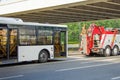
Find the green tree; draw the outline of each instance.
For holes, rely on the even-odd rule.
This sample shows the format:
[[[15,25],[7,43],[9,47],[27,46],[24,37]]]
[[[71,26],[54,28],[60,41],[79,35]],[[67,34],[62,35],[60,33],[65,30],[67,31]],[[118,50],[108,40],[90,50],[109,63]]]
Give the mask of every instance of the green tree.
[[[76,44],[77,43],[78,45],[79,41],[79,34],[81,33],[81,29],[83,26],[85,24],[87,28],[91,25],[90,24],[94,23],[95,24],[100,26],[104,26],[105,28],[109,27],[110,28],[119,28],[120,24],[120,19],[115,19],[117,20],[103,20],[95,21],[91,21],[87,22],[89,21],[85,22],[78,22],[70,23],[66,23],[68,26],[68,43],[72,44]]]

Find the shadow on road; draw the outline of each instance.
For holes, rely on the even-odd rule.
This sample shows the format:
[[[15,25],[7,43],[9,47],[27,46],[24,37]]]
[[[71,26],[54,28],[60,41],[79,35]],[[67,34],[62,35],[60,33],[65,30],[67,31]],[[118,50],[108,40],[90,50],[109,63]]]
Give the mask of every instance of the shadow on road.
[[[65,61],[63,60],[48,60],[48,62],[44,63],[39,63],[38,61],[34,61],[24,62],[14,63],[6,64],[2,64],[1,63],[0,68],[5,67],[18,66],[25,65],[38,64],[43,64],[56,62]]]

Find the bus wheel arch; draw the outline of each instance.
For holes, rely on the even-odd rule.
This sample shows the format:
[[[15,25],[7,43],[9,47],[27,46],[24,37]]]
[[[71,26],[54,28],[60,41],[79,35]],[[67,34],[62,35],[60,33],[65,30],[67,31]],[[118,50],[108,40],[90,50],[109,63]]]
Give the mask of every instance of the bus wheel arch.
[[[49,51],[46,49],[42,49],[39,53],[38,58],[38,62],[43,63],[47,62],[49,57],[50,57]]]
[[[111,55],[112,51],[110,46],[108,44],[103,51],[103,56],[105,56],[106,57]]]
[[[113,56],[117,56],[119,53],[119,49],[118,45],[115,45],[112,50],[112,54]]]

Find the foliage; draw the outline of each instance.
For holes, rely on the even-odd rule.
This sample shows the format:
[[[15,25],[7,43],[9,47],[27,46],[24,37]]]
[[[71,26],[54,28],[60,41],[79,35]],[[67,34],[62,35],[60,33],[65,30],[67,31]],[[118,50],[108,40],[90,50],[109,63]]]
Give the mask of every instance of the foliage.
[[[117,20],[102,20],[96,21],[82,22],[78,22],[70,23],[66,23],[68,26],[68,43],[72,44],[70,43],[74,44],[79,43],[79,34],[81,33],[81,29],[84,24],[85,24],[88,29],[89,25],[93,23],[100,26],[104,26],[105,28],[109,27],[110,28],[119,28],[120,26],[120,19],[115,19]]]

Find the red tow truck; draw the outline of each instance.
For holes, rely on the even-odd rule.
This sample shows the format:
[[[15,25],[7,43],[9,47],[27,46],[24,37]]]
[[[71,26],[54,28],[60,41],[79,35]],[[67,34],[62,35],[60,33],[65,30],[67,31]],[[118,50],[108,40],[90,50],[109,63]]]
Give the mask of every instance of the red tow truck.
[[[90,55],[99,54],[105,56],[111,56],[111,55],[115,56],[119,54],[120,46],[120,38],[119,29],[115,28],[117,29],[110,29],[112,28],[106,29],[105,30],[104,26],[98,26],[94,24],[91,24],[89,28],[87,29],[86,30],[84,25],[84,29],[83,27],[82,32],[80,36],[81,36],[80,49],[80,53],[90,56]]]

